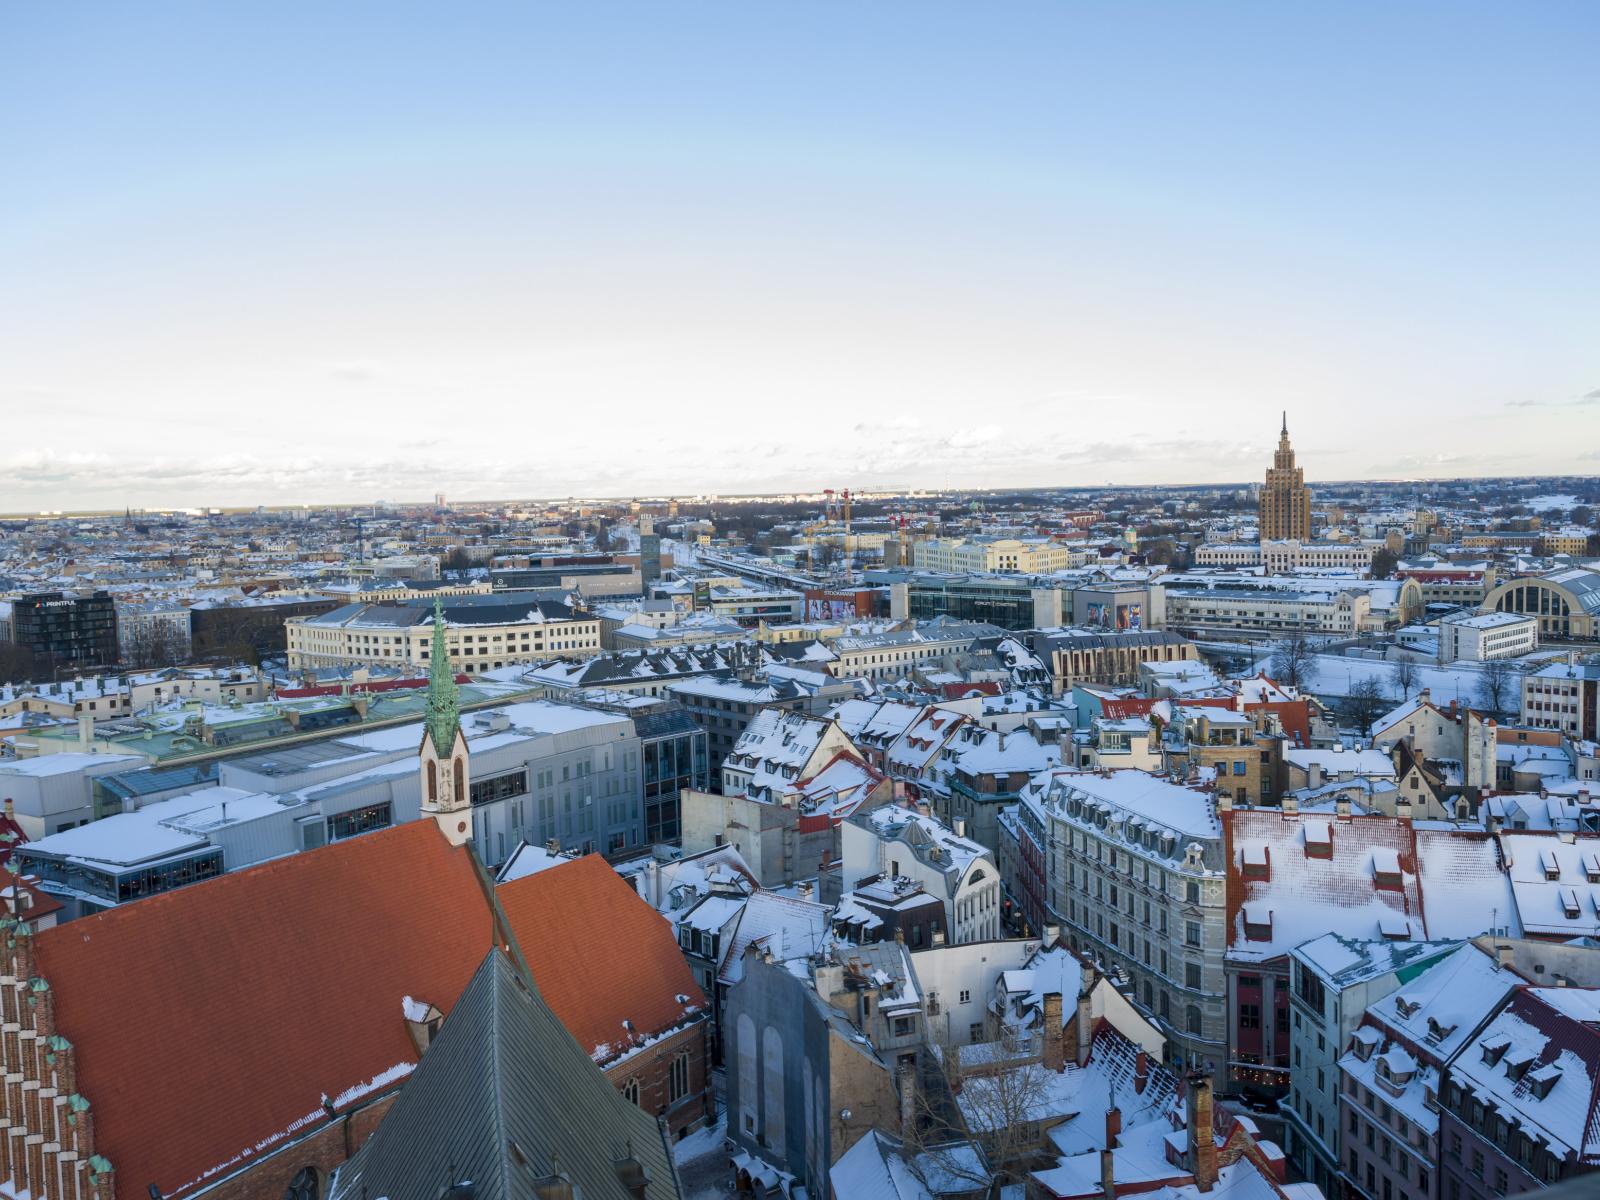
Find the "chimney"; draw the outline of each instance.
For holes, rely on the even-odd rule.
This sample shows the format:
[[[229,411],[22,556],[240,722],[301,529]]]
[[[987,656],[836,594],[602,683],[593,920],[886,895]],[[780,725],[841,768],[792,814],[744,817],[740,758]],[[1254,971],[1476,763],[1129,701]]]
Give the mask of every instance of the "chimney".
[[[93,743],[93,717],[86,712],[78,714],[78,742],[80,750],[87,752]]]
[[[1111,1148],[1100,1151],[1101,1184],[1103,1200],[1115,1200],[1116,1196],[1114,1178],[1114,1157]]]
[[[1044,950],[1056,946],[1060,939],[1060,926],[1055,924],[1045,924],[1043,931],[1042,941]]]
[[[1149,1076],[1149,1056],[1146,1050],[1140,1049],[1137,1054],[1135,1069],[1134,1086],[1136,1093],[1142,1094],[1148,1084]]]
[[[1284,815],[1298,815],[1299,811],[1298,798],[1292,795],[1285,795],[1281,801],[1281,808]]]
[[[1352,815],[1352,805],[1351,801],[1347,795],[1338,795],[1335,800],[1335,817],[1341,819],[1349,819]]]
[[[1105,1121],[1106,1146],[1108,1150],[1118,1147],[1122,1123],[1122,1115],[1118,1106],[1114,1105],[1106,1110]]]
[[[1047,1070],[1059,1073],[1064,1069],[1062,998],[1060,992],[1050,992],[1043,995],[1042,1018],[1042,1046],[1043,1066]]]
[[[1198,1190],[1203,1193],[1212,1190],[1218,1179],[1218,1168],[1213,1119],[1211,1081],[1206,1073],[1197,1071],[1187,1074],[1187,1123],[1189,1134],[1189,1167]]]
[[[1217,790],[1216,797],[1216,806],[1218,812],[1231,812],[1233,809],[1233,798],[1231,792],[1224,788]]]
[[[1078,995],[1075,1021],[1076,1029],[1076,1062],[1079,1067],[1086,1065],[1090,1057],[1093,1033],[1093,1023],[1090,993],[1086,986]]]
[[[1396,815],[1399,820],[1412,820],[1412,806],[1410,800],[1403,796],[1399,796],[1396,802]]]
[[[915,1088],[915,1077],[914,1068],[909,1064],[902,1064],[898,1070],[897,1079],[899,1107],[900,1135],[903,1141],[908,1144],[913,1141],[916,1131]]]

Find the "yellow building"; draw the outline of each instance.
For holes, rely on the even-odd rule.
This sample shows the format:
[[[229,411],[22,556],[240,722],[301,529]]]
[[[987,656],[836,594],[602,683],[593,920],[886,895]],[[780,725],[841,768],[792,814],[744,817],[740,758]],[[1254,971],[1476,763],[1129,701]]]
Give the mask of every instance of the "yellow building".
[[[1259,535],[1264,541],[1291,539],[1309,543],[1311,536],[1311,493],[1304,483],[1304,470],[1296,466],[1294,453],[1290,445],[1285,415],[1273,466],[1267,472],[1259,503]]]
[[[913,546],[914,564],[918,569],[951,574],[977,574],[998,573],[1043,574],[1068,569],[1075,564],[1074,551],[1067,546],[1042,538],[975,538],[971,539],[929,539],[918,542]]]

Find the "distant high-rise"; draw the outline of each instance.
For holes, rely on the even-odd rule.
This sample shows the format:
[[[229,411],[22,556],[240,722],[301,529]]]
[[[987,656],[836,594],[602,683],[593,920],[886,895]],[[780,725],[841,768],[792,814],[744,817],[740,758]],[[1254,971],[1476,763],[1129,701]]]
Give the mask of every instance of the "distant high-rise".
[[[653,519],[648,516],[642,516],[639,523],[640,539],[640,565],[642,585],[647,595],[651,585],[659,580],[661,575],[661,536],[655,532]]]
[[[1309,542],[1311,535],[1311,493],[1304,483],[1303,469],[1296,466],[1294,453],[1290,445],[1285,411],[1279,443],[1272,466],[1267,472],[1259,503],[1259,534],[1262,540],[1296,539]]]

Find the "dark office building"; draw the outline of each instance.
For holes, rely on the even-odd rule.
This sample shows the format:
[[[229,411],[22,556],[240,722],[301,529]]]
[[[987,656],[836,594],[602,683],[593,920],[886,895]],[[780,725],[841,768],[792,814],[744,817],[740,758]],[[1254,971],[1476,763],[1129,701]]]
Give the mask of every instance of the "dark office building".
[[[651,584],[659,581],[661,574],[661,536],[655,532],[653,521],[646,516],[640,520],[640,568],[642,584],[647,595]]]
[[[87,596],[73,596],[58,592],[25,595],[13,602],[13,639],[19,646],[58,665],[104,665],[117,662],[118,645],[115,603],[107,592],[97,591]]]
[[[257,661],[264,657],[284,654],[286,650],[285,622],[290,618],[321,615],[341,606],[343,600],[328,598],[308,598],[297,595],[281,600],[263,597],[239,604],[198,603],[190,609],[192,652],[196,657],[253,658]]]

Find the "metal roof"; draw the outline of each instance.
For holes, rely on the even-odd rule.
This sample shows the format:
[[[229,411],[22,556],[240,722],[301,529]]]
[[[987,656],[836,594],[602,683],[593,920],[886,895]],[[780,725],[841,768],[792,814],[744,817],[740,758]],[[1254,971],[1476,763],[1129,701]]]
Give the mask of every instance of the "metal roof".
[[[536,990],[500,950],[491,949],[375,1132],[335,1176],[330,1200],[352,1200],[356,1197],[435,1198],[456,1184],[470,1181],[474,1200],[533,1196],[536,1184],[560,1174],[584,1200],[633,1198],[619,1174],[620,1161],[632,1157],[647,1174],[646,1200],[674,1200],[679,1194],[670,1155],[655,1119],[621,1095],[562,1025]]]

